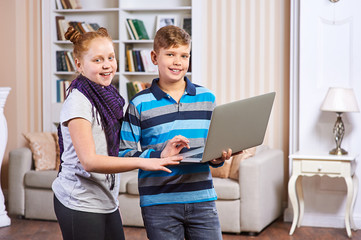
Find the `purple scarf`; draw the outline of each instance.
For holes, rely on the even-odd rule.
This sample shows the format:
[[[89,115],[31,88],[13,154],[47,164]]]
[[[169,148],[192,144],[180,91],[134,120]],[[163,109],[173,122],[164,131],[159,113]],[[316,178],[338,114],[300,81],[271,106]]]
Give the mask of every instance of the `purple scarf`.
[[[120,95],[118,91],[114,86],[110,85],[106,87],[97,84],[80,74],[76,79],[72,81],[71,85],[69,87],[68,94],[75,88],[85,95],[92,105],[92,113],[94,118],[99,122],[96,112],[98,112],[100,117],[101,122],[100,123],[105,133],[107,143],[108,155],[111,156],[118,156],[119,150],[120,136],[120,132],[123,115],[123,107],[125,103],[124,99]],[[60,153],[60,158],[63,152],[63,144],[61,132],[59,124],[58,130]],[[115,179],[114,174],[111,174],[112,181],[111,184],[111,191],[114,187],[114,183]]]

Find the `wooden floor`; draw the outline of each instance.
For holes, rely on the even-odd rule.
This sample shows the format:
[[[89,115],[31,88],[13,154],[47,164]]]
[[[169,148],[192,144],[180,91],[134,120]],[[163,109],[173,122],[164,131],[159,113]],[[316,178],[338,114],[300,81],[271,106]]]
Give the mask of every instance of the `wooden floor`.
[[[237,235],[235,234],[223,234],[223,240],[237,240],[241,239],[245,240],[249,239],[258,240],[332,240],[337,240],[348,239],[346,233],[345,229],[327,228],[302,227],[297,229],[292,236],[287,235],[292,224],[283,222],[281,218],[273,223],[256,236],[251,236],[245,233]],[[11,226],[0,228],[0,240],[61,240],[61,233],[57,222],[47,221],[27,220],[11,217],[12,221]],[[124,227],[126,240],[142,240],[147,239],[144,228]],[[361,230],[353,233],[353,240],[361,239]]]

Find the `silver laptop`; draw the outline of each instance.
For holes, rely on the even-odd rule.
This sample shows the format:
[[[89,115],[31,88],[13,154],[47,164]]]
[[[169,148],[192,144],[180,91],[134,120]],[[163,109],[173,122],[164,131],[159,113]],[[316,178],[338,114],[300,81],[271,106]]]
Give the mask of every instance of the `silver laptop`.
[[[262,144],[263,142],[274,100],[275,96],[275,92],[269,93],[217,106],[216,106],[212,114],[210,125],[205,146],[203,147],[194,149],[180,154],[183,158],[182,162],[206,162],[221,157],[223,151],[227,151],[228,148],[232,149],[232,153],[236,153],[249,148]]]

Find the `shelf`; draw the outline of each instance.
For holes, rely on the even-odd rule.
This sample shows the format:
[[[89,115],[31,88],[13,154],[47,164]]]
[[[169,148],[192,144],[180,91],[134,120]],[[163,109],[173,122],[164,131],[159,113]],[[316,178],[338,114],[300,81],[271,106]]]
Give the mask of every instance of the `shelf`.
[[[64,45],[69,44],[69,45],[73,43],[70,41],[64,40],[66,41],[61,40],[57,40],[52,43],[57,44],[66,44]],[[117,44],[121,41],[117,40],[113,40],[114,41],[112,42]]]
[[[173,7],[155,8],[150,7],[144,8],[121,8],[122,11],[131,12],[140,12],[155,11],[159,12],[170,11],[189,11],[193,8],[190,6],[182,6],[180,7]]]
[[[120,10],[117,8],[104,8],[102,9],[70,9],[54,10],[54,13],[68,14],[68,13],[72,14],[73,13],[90,13],[113,12],[117,12]]]
[[[149,40],[123,40],[122,42],[126,44],[136,44],[149,43],[153,43],[153,39]]]

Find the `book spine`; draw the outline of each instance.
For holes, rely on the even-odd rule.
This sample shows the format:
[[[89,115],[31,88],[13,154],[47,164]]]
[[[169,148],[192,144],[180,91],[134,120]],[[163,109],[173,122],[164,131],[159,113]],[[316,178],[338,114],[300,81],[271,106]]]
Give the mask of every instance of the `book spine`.
[[[132,21],[137,33],[139,40],[149,40],[149,37],[147,32],[143,21],[138,19],[133,19]]]
[[[127,21],[128,21],[132,31],[134,35],[135,40],[139,40],[139,37],[135,28],[133,21],[133,19],[127,19]]]
[[[133,54],[131,49],[127,49],[126,51],[128,64],[129,72],[133,72],[135,71],[134,67]]]
[[[135,37],[133,33],[130,25],[128,21],[128,20],[127,18],[125,22],[126,26],[126,27],[128,31],[129,37],[130,35],[131,40],[135,40]]]

